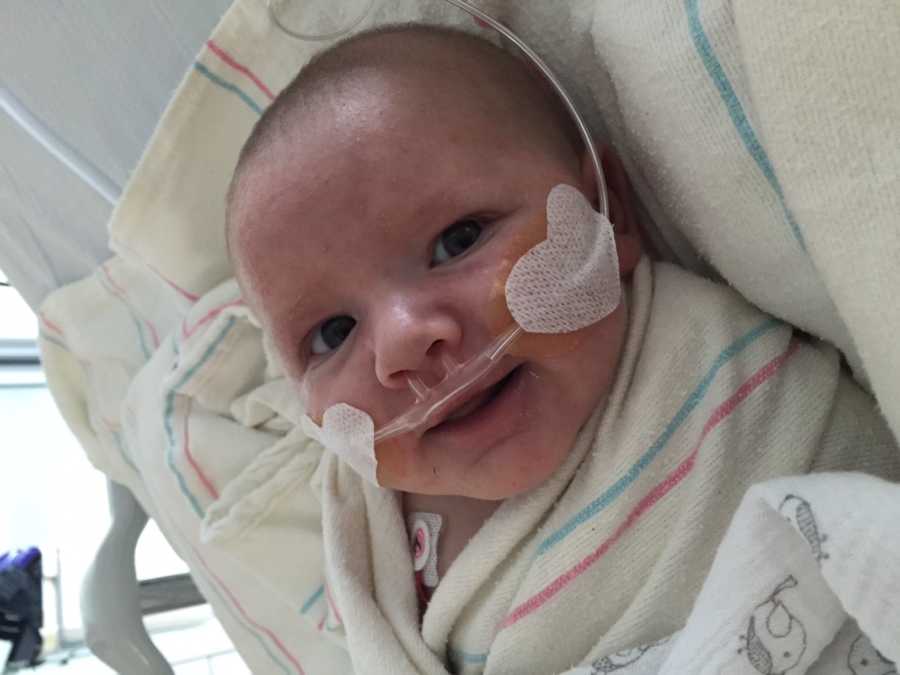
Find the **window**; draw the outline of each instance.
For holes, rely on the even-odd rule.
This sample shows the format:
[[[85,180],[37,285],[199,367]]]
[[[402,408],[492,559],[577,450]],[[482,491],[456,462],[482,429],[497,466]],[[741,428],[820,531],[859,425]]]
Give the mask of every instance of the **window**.
[[[14,288],[10,286],[5,274],[0,270],[0,343],[10,340],[35,342],[38,334],[38,326],[36,316]]]
[[[62,623],[68,639],[79,639],[82,625],[79,603],[81,582],[110,524],[105,477],[88,462],[84,452],[64,421],[46,385],[37,344],[38,320],[31,309],[0,271],[0,428],[4,429],[0,435],[0,552],[37,545],[44,555],[44,575],[59,576],[60,597],[55,597],[51,584],[44,585],[44,636],[52,646]],[[155,524],[150,523],[143,533],[137,546],[136,561],[138,578],[149,579],[186,573],[186,567],[165,541]],[[179,622],[176,612],[151,618],[151,624],[162,626]],[[209,608],[197,608],[184,616],[209,615]]]

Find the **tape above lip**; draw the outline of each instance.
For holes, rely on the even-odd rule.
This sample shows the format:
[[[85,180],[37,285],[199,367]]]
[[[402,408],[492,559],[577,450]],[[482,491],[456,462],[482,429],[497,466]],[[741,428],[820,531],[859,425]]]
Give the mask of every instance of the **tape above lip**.
[[[446,372],[442,381],[430,389],[416,379],[408,379],[417,402],[376,431],[374,421],[369,414],[346,403],[333,404],[324,412],[321,427],[306,415],[301,422],[304,432],[341,457],[363,478],[378,486],[376,442],[421,429],[432,419],[433,413],[450,400],[475,386],[491,373],[522,333],[563,334],[581,330],[605,318],[619,306],[621,298],[618,258],[612,226],[609,219],[596,211],[578,189],[561,183],[552,189],[547,198],[547,234],[545,239],[532,247],[514,264],[505,283],[506,302],[515,323],[465,363],[445,362]]]

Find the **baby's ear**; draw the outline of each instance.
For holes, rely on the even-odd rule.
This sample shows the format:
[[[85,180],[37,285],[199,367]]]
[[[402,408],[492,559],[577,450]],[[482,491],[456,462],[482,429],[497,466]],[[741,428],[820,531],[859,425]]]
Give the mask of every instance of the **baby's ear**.
[[[634,206],[630,183],[620,158],[611,146],[605,145],[598,148],[606,184],[609,210],[609,218],[613,226],[618,254],[621,277],[629,276],[640,259],[642,252],[642,243]],[[595,207],[599,207],[598,187],[592,161],[589,152],[584,152],[582,156],[582,190]]]

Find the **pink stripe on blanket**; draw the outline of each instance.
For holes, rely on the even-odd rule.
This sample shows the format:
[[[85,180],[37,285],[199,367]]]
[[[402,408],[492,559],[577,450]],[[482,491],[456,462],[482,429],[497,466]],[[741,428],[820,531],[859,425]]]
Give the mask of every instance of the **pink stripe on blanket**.
[[[244,305],[243,299],[239,298],[238,299],[230,301],[209,311],[192,326],[188,327],[186,320],[182,323],[182,334],[184,338],[189,338],[203,325],[207,323],[214,318],[224,310],[230,307]]]
[[[160,340],[158,332],[153,322],[147,319],[137,311],[131,302],[126,291],[113,277],[105,263],[99,267],[111,286],[111,290],[121,299],[132,312],[136,316],[147,326],[151,333],[155,350],[160,346]]]
[[[197,294],[192,293],[182,288],[175,283],[164,276],[161,273],[154,269],[154,273],[165,283],[191,302],[195,302],[201,297]]]
[[[212,570],[195,547],[191,546],[196,556],[206,571],[215,581],[218,586],[228,597],[230,601],[237,609],[246,622],[256,629],[263,632],[275,645],[278,649],[292,664],[300,675],[305,675],[305,672],[298,660],[287,649],[280,639],[268,628],[257,623],[246,611],[240,602],[230,589],[225,584]]]
[[[274,100],[274,95],[268,87],[247,67],[239,62],[219,46],[213,40],[209,40],[206,44],[209,49],[227,65],[233,69],[247,76],[257,87],[261,91],[271,100]]]
[[[343,621],[340,613],[335,602],[334,601],[332,596],[328,585],[326,583],[325,587],[325,591],[328,604],[332,611],[339,625],[343,625]]]
[[[48,328],[62,336],[64,335],[63,330],[56,324],[46,317],[46,315],[42,312],[38,312],[37,315],[39,318]]]
[[[187,407],[185,414],[185,418],[183,438],[183,447],[184,453],[190,465],[195,472],[199,480],[209,494],[214,500],[219,498],[219,494],[212,482],[204,473],[192,454],[190,448],[189,422],[192,405],[192,399],[188,398]]]
[[[143,256],[139,254],[122,240],[117,239],[113,236],[110,243],[114,250],[125,253],[139,260],[141,264],[147,267],[154,275],[192,303],[197,301],[200,296],[184,289],[166,277]]]
[[[708,434],[725,419],[757,388],[775,374],[798,349],[800,343],[793,338],[785,352],[773,359],[742,384],[734,394],[716,408],[704,426],[699,439],[688,457],[642,499],[610,537],[595,550],[552,582],[541,591],[515,608],[498,626],[498,632],[508,628],[539,609],[604,556],[633,525],[648,511],[659,502],[693,470],[698,453]]]

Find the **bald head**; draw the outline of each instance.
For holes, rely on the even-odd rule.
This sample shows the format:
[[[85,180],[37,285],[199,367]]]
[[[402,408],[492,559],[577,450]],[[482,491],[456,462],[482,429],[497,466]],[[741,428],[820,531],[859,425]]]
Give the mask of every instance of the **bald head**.
[[[570,117],[552,88],[534,68],[488,41],[462,31],[441,27],[407,24],[360,33],[333,46],[314,57],[282,91],[257,122],[240,155],[228,195],[227,221],[229,249],[239,268],[240,256],[232,236],[240,217],[242,193],[253,186],[245,177],[258,171],[277,148],[288,146],[303,148],[304,135],[316,135],[353,127],[360,108],[365,107],[370,118],[380,110],[385,115],[439,115],[464,114],[472,118],[472,124],[492,122],[498,132],[555,156],[576,161],[581,141]],[[392,128],[402,130],[402,123]]]

